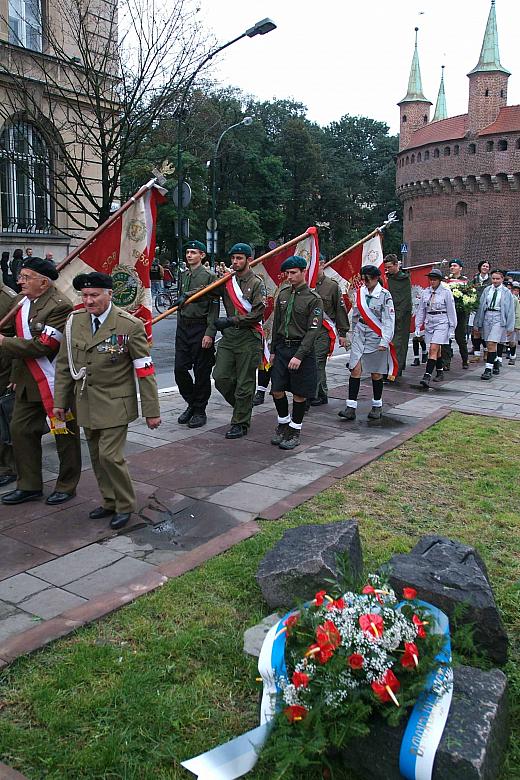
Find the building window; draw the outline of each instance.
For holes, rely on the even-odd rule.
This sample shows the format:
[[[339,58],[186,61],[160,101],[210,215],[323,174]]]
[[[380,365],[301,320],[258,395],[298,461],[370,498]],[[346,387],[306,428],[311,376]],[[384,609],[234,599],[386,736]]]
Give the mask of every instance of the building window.
[[[468,146],[468,154],[473,155],[477,154],[476,153],[476,144],[472,143],[471,142]]]
[[[413,221],[413,208],[410,206],[408,210],[408,220],[409,222]]]
[[[438,148],[437,148],[435,149],[434,150],[434,158],[439,158],[440,154],[440,152]]]
[[[460,148],[458,144],[455,144],[454,147],[454,151],[453,149],[454,156],[458,156],[459,154]]]
[[[417,162],[421,162],[422,160],[422,156],[420,151],[417,155]]]
[[[425,115],[423,117],[423,122],[425,125],[428,121],[428,117],[429,116]]]
[[[415,154],[412,154],[411,157],[411,164],[414,164],[415,162]]]
[[[467,203],[462,201],[461,201],[456,204],[455,211],[455,216],[458,217],[463,217],[467,215]]]
[[[503,98],[504,96],[504,91],[502,88],[500,91],[500,97]]]
[[[409,156],[406,156],[406,165],[410,164],[409,163]]]
[[[450,156],[451,152],[451,150],[449,146],[446,146],[443,152],[444,156]]]
[[[508,147],[508,143],[506,139],[502,139],[498,141],[498,150],[501,151],[506,151]]]
[[[9,43],[24,47],[38,52],[42,51],[42,21],[40,0],[9,0],[8,9]]]
[[[516,142],[516,149],[520,149],[520,138],[518,138]]]
[[[2,231],[39,233],[50,232],[52,223],[50,195],[51,183],[51,162],[48,148],[43,138],[36,128],[29,124],[21,122],[5,126],[0,136],[0,198]]]
[[[486,151],[491,152],[489,151],[493,151],[494,147],[494,143],[492,140],[488,140],[486,143]]]
[[[488,97],[489,95],[489,89],[485,89],[485,96]]]
[[[430,152],[427,150],[425,153],[424,157],[425,161],[428,161],[430,157]]]
[[[402,119],[403,123],[406,123],[407,121],[407,115],[405,114],[404,113]]]

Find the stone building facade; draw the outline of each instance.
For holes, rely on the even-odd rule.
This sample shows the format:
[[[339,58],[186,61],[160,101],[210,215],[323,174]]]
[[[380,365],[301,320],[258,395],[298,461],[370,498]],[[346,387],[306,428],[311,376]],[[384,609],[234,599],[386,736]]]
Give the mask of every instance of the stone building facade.
[[[500,63],[494,0],[492,1],[479,62],[469,74],[468,113],[447,118],[443,77],[434,115],[430,121],[431,103],[423,94],[416,40],[407,94],[400,103],[400,146],[397,161],[397,193],[403,205],[404,240],[408,246],[407,265],[456,257],[463,260],[467,271],[472,272],[479,261],[485,259],[501,267],[520,268],[520,233],[518,226],[520,215],[520,105],[507,106],[508,72]]]

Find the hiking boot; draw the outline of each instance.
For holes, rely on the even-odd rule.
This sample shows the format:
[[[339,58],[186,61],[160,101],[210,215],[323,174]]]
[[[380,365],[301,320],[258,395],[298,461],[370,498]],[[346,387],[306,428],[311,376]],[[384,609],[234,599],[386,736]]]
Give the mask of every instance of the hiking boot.
[[[492,370],[486,367],[481,377],[482,380],[491,380],[492,378]]]
[[[188,428],[193,429],[197,428],[202,427],[207,424],[207,416],[205,412],[194,412],[193,416],[188,422]]]
[[[285,433],[289,427],[288,423],[281,423],[276,427],[274,434],[271,439],[271,444],[276,445],[276,446],[280,444],[284,438]]]
[[[497,362],[495,362],[493,366],[492,373],[495,375],[499,375],[500,373],[500,364]]]
[[[356,409],[352,407],[346,407],[345,409],[338,412],[338,416],[347,421],[351,421],[356,419]]]
[[[514,366],[516,361],[516,356],[512,356],[514,357],[510,357],[508,364],[510,366]]]
[[[283,438],[278,447],[285,450],[292,450],[300,444],[300,431],[289,426],[288,426]]]
[[[225,439],[237,439],[247,435],[248,428],[244,425],[240,424],[232,424],[230,428],[225,435]]]
[[[376,421],[381,421],[382,417],[382,407],[377,406],[373,406],[367,416],[368,421],[369,420]]]
[[[252,405],[254,406],[258,406],[264,403],[265,397],[265,391],[261,390],[257,390],[254,396]]]
[[[194,414],[194,410],[192,406],[188,406],[185,411],[181,413],[177,420],[178,423],[182,425],[186,424],[190,421]]]
[[[413,362],[412,365],[413,366],[420,366],[421,363],[419,357],[415,357]]]
[[[423,377],[420,381],[420,385],[421,385],[426,389],[428,389],[430,385],[431,378],[431,374],[430,374],[426,372]]]
[[[437,369],[435,378],[433,378],[433,382],[442,382],[444,378],[443,374],[443,370],[438,370]]]

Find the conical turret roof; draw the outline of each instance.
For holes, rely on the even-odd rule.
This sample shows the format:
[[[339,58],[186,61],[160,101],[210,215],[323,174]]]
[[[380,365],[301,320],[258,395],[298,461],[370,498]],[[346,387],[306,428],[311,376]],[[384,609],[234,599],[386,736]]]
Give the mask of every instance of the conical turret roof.
[[[418,29],[416,26],[415,31],[415,45],[410,72],[407,93],[404,98],[400,101],[398,105],[407,102],[423,102],[431,105],[431,102],[424,96],[423,91],[417,44],[417,35]]]
[[[500,61],[495,6],[495,0],[491,0],[491,4],[481,51],[479,61],[476,67],[468,73],[468,76],[481,72],[501,72],[507,75],[511,75],[509,71],[501,65]]]
[[[441,78],[437,100],[435,110],[434,116],[432,121],[436,121],[446,119],[448,115],[447,110],[445,93],[444,78],[444,64],[441,71]]]

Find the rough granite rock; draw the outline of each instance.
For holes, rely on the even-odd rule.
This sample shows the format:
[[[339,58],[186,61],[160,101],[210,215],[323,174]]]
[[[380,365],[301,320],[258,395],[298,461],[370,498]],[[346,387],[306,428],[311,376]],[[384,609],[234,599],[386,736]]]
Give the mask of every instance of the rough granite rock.
[[[504,664],[507,659],[507,635],[499,613],[487,575],[486,567],[475,549],[443,537],[433,535],[423,537],[410,553],[394,555],[389,562],[391,585],[399,592],[405,586],[412,586],[418,591],[418,597],[442,609],[451,619],[458,604],[466,606],[460,618],[461,622],[475,625],[474,641],[476,646],[485,652],[495,663]]]
[[[448,719],[437,751],[431,780],[495,780],[499,775],[508,739],[507,681],[505,675],[499,670],[484,671],[471,667],[460,667],[454,668],[454,691]],[[407,720],[406,716],[397,728],[390,728],[384,721],[378,720],[368,737],[355,740],[344,752],[345,765],[353,770],[364,780],[402,780],[399,770],[399,751]]]
[[[325,579],[334,579],[338,577],[337,556],[345,554],[349,560],[351,576],[358,577],[362,571],[362,553],[357,520],[350,520],[326,525],[307,525],[287,530],[281,540],[264,556],[260,564],[256,578],[266,602],[272,607],[290,607],[299,601],[310,600],[318,590],[326,587]]]

